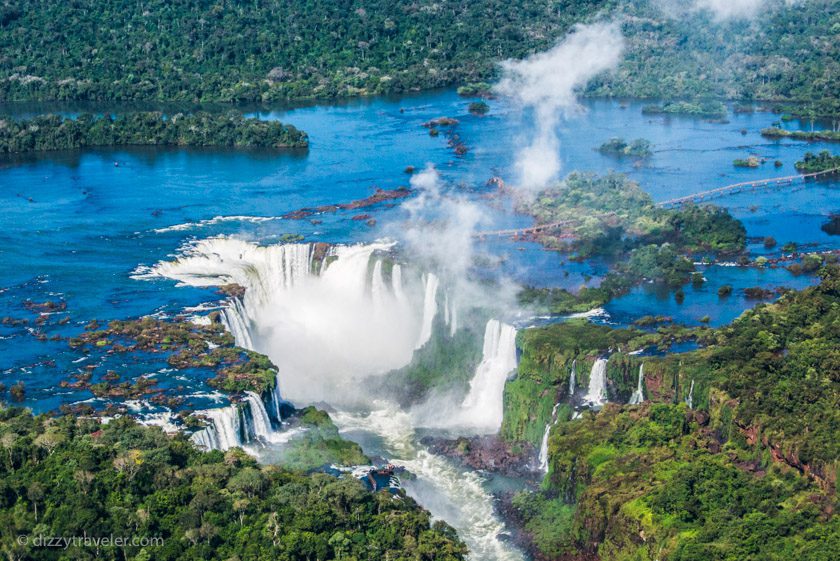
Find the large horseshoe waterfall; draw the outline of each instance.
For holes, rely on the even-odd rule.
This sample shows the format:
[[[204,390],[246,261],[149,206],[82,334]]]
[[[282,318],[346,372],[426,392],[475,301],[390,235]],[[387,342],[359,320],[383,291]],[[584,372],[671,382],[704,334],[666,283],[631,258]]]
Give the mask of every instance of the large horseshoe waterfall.
[[[297,405],[326,402],[335,408],[333,417],[343,434],[370,433],[386,442],[382,452],[411,470],[418,480],[405,488],[423,499],[434,515],[444,517],[457,528],[478,559],[517,560],[520,554],[497,538],[502,526],[492,509],[492,497],[482,489],[480,478],[427,451],[415,438],[413,423],[476,433],[496,433],[502,423],[504,382],[516,366],[516,328],[493,318],[484,325],[482,356],[462,401],[453,404],[446,415],[399,412],[392,404],[380,400],[373,379],[409,363],[415,351],[430,342],[437,328],[443,337],[453,337],[459,328],[455,300],[433,272],[420,273],[393,261],[393,242],[338,246],[295,244],[261,246],[230,238],[212,238],[187,245],[179,259],[160,263],[148,273],[193,286],[239,285],[245,293],[230,299],[222,318],[239,345],[268,355],[278,368],[277,388],[267,409],[258,395],[248,392],[242,404],[203,412],[210,424],[192,437],[202,447],[224,449],[236,446],[275,446],[285,441],[274,429],[268,409],[279,422],[278,402],[285,399]]]

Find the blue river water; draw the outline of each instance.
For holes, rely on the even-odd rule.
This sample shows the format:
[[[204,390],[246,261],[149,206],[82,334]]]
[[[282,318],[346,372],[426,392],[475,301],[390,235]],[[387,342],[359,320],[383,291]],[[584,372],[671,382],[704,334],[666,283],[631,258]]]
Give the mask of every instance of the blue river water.
[[[300,234],[308,241],[359,242],[377,239],[406,217],[400,204],[364,209],[377,223],[351,219],[360,212],[344,211],[317,216],[319,221],[278,219],[284,213],[307,207],[367,198],[377,188],[391,189],[409,184],[405,167],[434,165],[450,190],[485,206],[491,229],[526,226],[530,220],[485,203],[486,180],[497,175],[514,184],[513,163],[517,148],[527,142],[532,129],[530,115],[502,100],[490,100],[491,113],[481,118],[467,113],[468,101],[447,90],[396,98],[379,98],[274,110],[252,110],[251,115],[292,123],[311,135],[309,152],[291,153],[221,149],[128,148],[85,150],[0,158],[0,317],[12,318],[0,326],[0,382],[8,386],[21,379],[26,385],[25,405],[44,411],[91,397],[88,392],[58,387],[58,382],[84,369],[86,358],[52,337],[77,335],[86,323],[154,314],[170,317],[219,298],[214,289],[176,288],[173,281],[142,282],[132,278],[133,271],[175,254],[187,240],[230,234],[265,243],[278,243],[285,234]],[[642,102],[582,101],[581,112],[564,120],[559,131],[563,174],[575,170],[599,172],[614,170],[628,174],[658,201],[737,182],[793,174],[793,164],[806,152],[833,148],[830,144],[764,140],[758,131],[779,119],[772,113],[731,114],[728,123],[710,123],[698,119],[641,115]],[[815,282],[814,276],[795,276],[784,270],[714,266],[702,269],[708,281],[698,289],[687,285],[685,302],[645,285],[605,307],[615,322],[622,324],[644,315],[666,315],[693,325],[706,315],[713,326],[728,322],[756,303],[743,297],[743,287],[757,286],[801,288]],[[840,183],[836,180],[809,183],[805,188],[742,194],[714,201],[745,222],[750,238],[775,237],[781,245],[791,240],[814,250],[840,249],[840,240],[819,229],[831,213],[840,210]],[[604,263],[574,263],[535,244],[502,240],[485,241],[485,249],[498,257],[503,273],[524,284],[578,288],[604,272]],[[164,385],[198,397],[188,405],[199,406],[209,398],[202,375],[184,371],[172,376],[154,357],[109,357],[112,369],[159,377]],[[644,164],[600,154],[595,148],[611,137],[647,138],[653,143],[655,154]],[[457,157],[443,136],[431,137],[421,123],[442,115],[459,118],[458,133],[470,151]],[[27,302],[65,301],[67,310],[55,312],[39,329],[32,325],[38,314],[25,307]],[[731,160],[753,154],[769,159],[760,169],[733,168]],[[753,242],[750,251],[772,257],[780,253]],[[726,283],[736,288],[730,297],[719,299],[716,289]],[[809,123],[789,122],[786,127],[807,128]],[[24,108],[3,107],[22,116]]]

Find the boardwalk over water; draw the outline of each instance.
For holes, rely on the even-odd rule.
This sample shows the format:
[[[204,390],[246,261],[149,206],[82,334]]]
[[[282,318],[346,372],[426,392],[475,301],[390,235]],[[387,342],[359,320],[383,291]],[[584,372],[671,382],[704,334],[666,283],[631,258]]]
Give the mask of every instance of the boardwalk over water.
[[[743,192],[781,186],[786,186],[823,176],[840,173],[840,167],[807,174],[800,174],[783,177],[737,183],[656,203],[657,207],[673,207],[688,203],[697,203],[707,200]],[[488,237],[516,237],[560,229],[574,223],[574,221],[564,221],[516,229],[508,229],[489,231],[480,231],[472,234],[472,238],[484,239]]]
[[[475,232],[472,237],[476,238],[496,237],[515,236],[533,234],[562,228],[570,223],[570,221],[564,221],[562,222],[558,222],[534,226],[525,228]]]
[[[696,203],[711,199],[743,192],[756,190],[780,186],[792,185],[797,182],[829,175],[840,172],[840,167],[827,170],[806,174],[799,174],[790,176],[738,183],[685,196],[671,199],[657,203],[658,207],[672,207],[691,202]]]

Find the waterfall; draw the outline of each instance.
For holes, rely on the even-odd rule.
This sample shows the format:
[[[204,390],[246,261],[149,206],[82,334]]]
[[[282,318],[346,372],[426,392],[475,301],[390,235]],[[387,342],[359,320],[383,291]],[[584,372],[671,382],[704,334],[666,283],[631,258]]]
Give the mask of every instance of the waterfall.
[[[431,337],[434,319],[437,312],[436,296],[439,283],[438,277],[431,273],[427,273],[425,280],[425,285],[423,311],[421,327],[419,337],[415,349],[421,348],[428,342]]]
[[[628,404],[633,405],[640,404],[644,402],[644,391],[643,386],[644,382],[643,363],[641,363],[639,367],[637,386],[636,390],[633,393]]]
[[[310,244],[261,246],[232,238],[212,238],[188,244],[177,260],[158,263],[149,276],[167,277],[192,286],[211,286],[235,283],[246,289],[243,297],[235,299],[225,310],[224,319],[238,345],[266,354],[278,367],[277,385],[284,398],[302,405],[326,400],[332,403],[357,401],[366,397],[371,387],[358,383],[363,378],[392,371],[409,363],[415,349],[431,337],[436,309],[438,278],[429,272],[422,288],[412,283],[410,293],[403,285],[404,271],[395,263],[389,284],[385,283],[381,254],[391,250],[393,241],[331,247],[320,273],[313,271],[313,250]]]
[[[688,395],[685,402],[689,408],[689,409],[693,409],[693,392],[695,383],[694,379],[691,380],[690,389]]]
[[[557,418],[557,411],[560,404],[558,403],[553,406],[550,421],[546,425],[541,444],[538,458],[540,470],[546,473],[548,472],[548,445],[550,430],[553,425],[556,424]]]
[[[584,402],[597,409],[605,404],[607,400],[606,383],[606,374],[607,360],[599,357],[594,363],[591,370],[589,384],[587,394],[583,397]]]
[[[383,300],[386,289],[382,272],[382,260],[377,260],[374,265],[371,282],[371,293],[373,301],[375,307],[380,308],[383,304]]]
[[[245,391],[245,399],[249,406],[253,425],[252,429],[254,436],[270,442],[273,432],[271,422],[262,400],[259,395],[250,391]]]
[[[371,413],[357,414],[339,411],[332,417],[342,433],[377,435],[375,439],[382,447],[380,454],[385,456],[396,465],[405,467],[414,477],[403,480],[403,487],[409,495],[430,511],[434,519],[442,519],[453,526],[470,549],[468,559],[484,561],[523,561],[523,556],[508,540],[504,540],[505,526],[494,509],[494,497],[485,489],[483,475],[462,467],[444,457],[433,454],[418,439],[410,415],[393,404],[374,401]]]
[[[515,343],[516,331],[513,326],[492,319],[487,322],[485,330],[482,361],[477,367],[471,383],[469,392],[461,404],[462,409],[460,416],[463,423],[469,426],[494,432],[501,426],[503,411],[503,393],[508,374],[516,368],[516,348]]]
[[[574,394],[576,390],[576,359],[573,359],[569,380],[569,396],[570,400],[573,400]]]
[[[235,405],[202,411],[200,412],[211,421],[210,425],[192,435],[192,441],[208,449],[224,450],[242,445],[241,428],[241,418],[239,408]]]

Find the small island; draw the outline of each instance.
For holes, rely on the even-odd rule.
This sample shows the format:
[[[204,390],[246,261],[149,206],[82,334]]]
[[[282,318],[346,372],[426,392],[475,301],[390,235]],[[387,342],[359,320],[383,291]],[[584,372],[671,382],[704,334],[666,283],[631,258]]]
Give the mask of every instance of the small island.
[[[245,117],[240,113],[231,111],[217,114],[208,112],[165,114],[161,112],[136,112],[118,116],[82,114],[77,118],[66,118],[56,115],[41,115],[28,120],[0,119],[0,153],[18,153],[112,146],[217,146],[278,149],[308,147],[308,135],[291,125]]]
[[[835,173],[840,172],[840,155],[832,155],[828,150],[824,150],[816,154],[808,152],[804,155],[803,159],[795,163],[795,167],[797,171],[805,173],[816,173],[834,171]]]
[[[787,138],[795,140],[818,141],[840,141],[840,131],[818,130],[820,131],[791,131],[775,127],[769,127],[761,130],[761,135],[767,138],[775,139],[780,138]]]
[[[719,101],[709,100],[692,102],[682,101],[677,101],[667,102],[661,105],[647,105],[642,108],[643,115],[678,115],[700,117],[712,119],[722,119],[726,117],[727,113],[726,105]]]
[[[622,138],[618,137],[614,137],[601,145],[597,150],[603,154],[617,156],[621,157],[626,156],[637,158],[647,158],[652,155],[651,142],[642,138],[636,139],[628,143]]]

